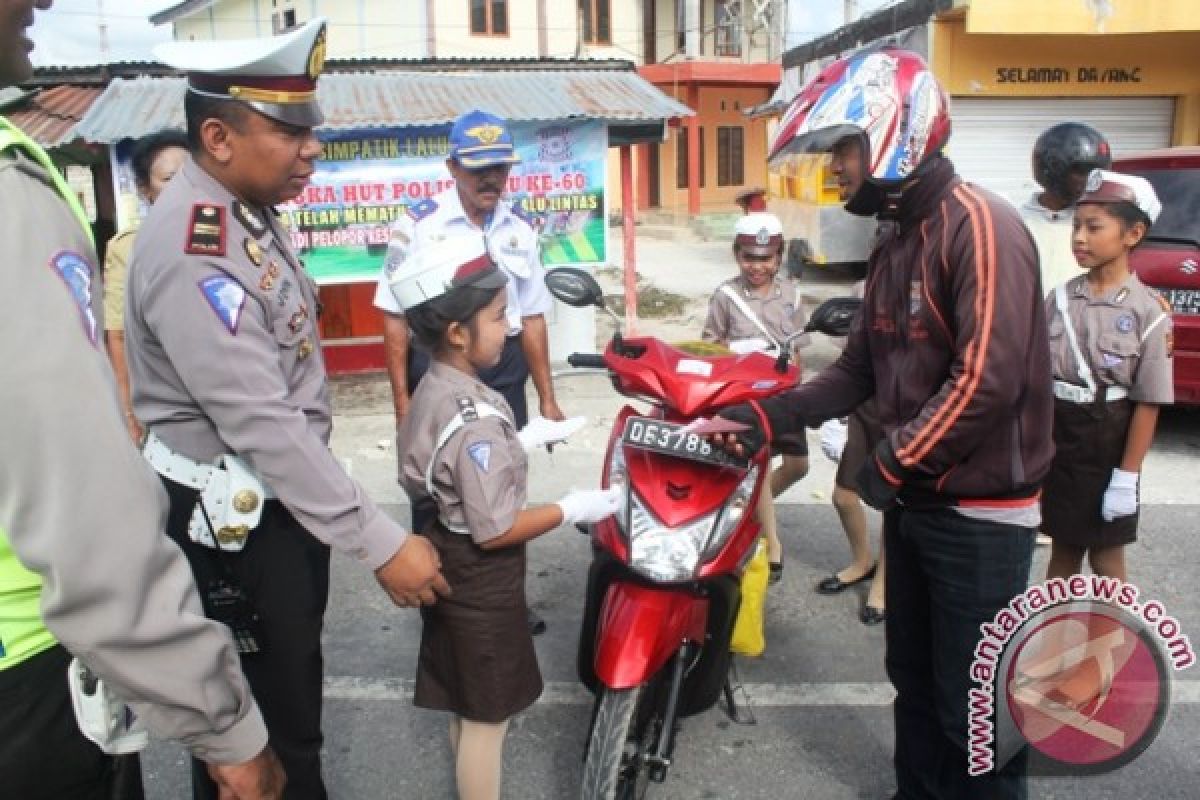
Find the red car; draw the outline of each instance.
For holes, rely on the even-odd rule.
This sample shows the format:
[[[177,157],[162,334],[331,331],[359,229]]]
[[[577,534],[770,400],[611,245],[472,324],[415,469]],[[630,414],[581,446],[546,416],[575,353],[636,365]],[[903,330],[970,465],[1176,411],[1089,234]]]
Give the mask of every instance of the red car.
[[[1131,253],[1131,266],[1145,284],[1158,290],[1172,305],[1174,326],[1174,377],[1175,403],[1181,405],[1200,405],[1200,145],[1150,151],[1120,158],[1112,165],[1115,171],[1143,176],[1153,185],[1163,206],[1163,211],[1144,242]]]

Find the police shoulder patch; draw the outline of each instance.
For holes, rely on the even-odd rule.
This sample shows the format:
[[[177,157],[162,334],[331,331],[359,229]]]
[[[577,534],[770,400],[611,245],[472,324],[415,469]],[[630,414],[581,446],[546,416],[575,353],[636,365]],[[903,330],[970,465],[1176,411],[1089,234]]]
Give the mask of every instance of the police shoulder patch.
[[[426,198],[416,203],[407,207],[406,212],[409,217],[415,222],[425,218],[437,210],[438,204],[431,198]]]
[[[225,207],[209,203],[197,203],[193,205],[188,228],[188,236],[185,246],[185,253],[197,255],[224,256],[226,252],[226,240]]]
[[[472,460],[482,472],[487,473],[490,467],[490,457],[492,449],[492,445],[490,441],[476,441],[467,446],[467,453]]]
[[[51,258],[50,265],[66,286],[78,308],[85,334],[94,347],[97,343],[97,321],[92,306],[92,266],[83,255],[72,251],[60,251]]]
[[[230,333],[236,335],[246,297],[245,289],[236,281],[224,275],[211,275],[198,282],[199,287],[210,306]]]

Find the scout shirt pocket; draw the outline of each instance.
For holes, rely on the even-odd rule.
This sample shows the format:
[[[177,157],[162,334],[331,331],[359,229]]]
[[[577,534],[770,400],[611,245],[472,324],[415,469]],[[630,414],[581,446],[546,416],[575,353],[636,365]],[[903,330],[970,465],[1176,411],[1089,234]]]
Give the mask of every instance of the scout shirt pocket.
[[[1102,383],[1126,387],[1132,387],[1139,355],[1137,340],[1131,335],[1106,334],[1100,336],[1097,343],[1100,354],[1100,363],[1094,365]]]
[[[522,280],[529,278],[532,274],[532,248],[536,247],[536,243],[525,237],[520,236],[510,230],[493,233],[490,241],[492,254],[502,268],[513,277]]]

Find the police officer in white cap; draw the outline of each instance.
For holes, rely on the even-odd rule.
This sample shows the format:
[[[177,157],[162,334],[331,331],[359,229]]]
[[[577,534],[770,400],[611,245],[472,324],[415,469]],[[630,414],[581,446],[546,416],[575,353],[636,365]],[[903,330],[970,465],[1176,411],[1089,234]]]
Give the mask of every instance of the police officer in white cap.
[[[395,223],[374,301],[384,313],[384,336],[398,428],[406,417],[410,396],[430,364],[427,354],[409,346],[409,330],[402,311],[389,288],[389,282],[408,259],[422,249],[454,236],[483,237],[488,251],[509,277],[507,312],[509,333],[499,365],[480,373],[482,382],[501,393],[513,411],[516,426],[523,429],[529,418],[525,395],[526,379],[532,377],[539,399],[539,411],[546,420],[564,420],[554,393],[549,362],[547,329],[544,315],[553,305],[545,283],[537,236],[519,205],[507,206],[502,202],[511,166],[520,161],[507,120],[482,110],[471,110],[457,117],[449,134],[450,152],[446,164],[456,184],[439,194],[416,203]],[[421,533],[433,518],[432,506],[418,502],[413,509],[413,529]],[[545,631],[545,622],[530,609],[530,626],[535,634]]]
[[[161,476],[172,502],[167,531],[189,558],[209,614],[230,626],[274,745],[288,772],[288,798],[326,798],[320,767],[322,662],[320,635],[329,586],[330,545],[372,569],[385,590],[400,605],[428,605],[447,592],[434,547],[387,517],[346,473],[330,451],[331,407],[316,322],[316,290],[271,208],[303,191],[321,149],[311,127],[322,121],[315,94],[324,54],[325,22],[318,19],[285,36],[239,42],[167,43],[155,50],[161,60],[189,73],[185,109],[192,156],[162,193],[145,222],[136,245],[128,281],[126,332],[135,412],[148,431],[144,454]],[[196,797],[215,796],[204,775],[194,771]]]

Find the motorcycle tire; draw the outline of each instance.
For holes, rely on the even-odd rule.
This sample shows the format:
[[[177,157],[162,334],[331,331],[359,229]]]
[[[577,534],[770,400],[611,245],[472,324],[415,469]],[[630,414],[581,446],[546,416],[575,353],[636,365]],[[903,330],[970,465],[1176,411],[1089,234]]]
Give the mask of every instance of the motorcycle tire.
[[[602,689],[598,700],[584,765],[581,800],[641,800],[645,797],[650,777],[650,767],[642,757],[654,747],[661,727],[661,710],[652,707],[658,694],[650,684],[627,689]]]

